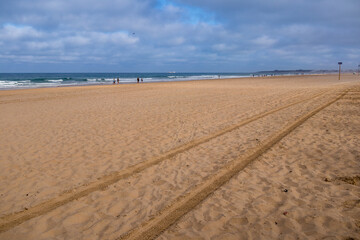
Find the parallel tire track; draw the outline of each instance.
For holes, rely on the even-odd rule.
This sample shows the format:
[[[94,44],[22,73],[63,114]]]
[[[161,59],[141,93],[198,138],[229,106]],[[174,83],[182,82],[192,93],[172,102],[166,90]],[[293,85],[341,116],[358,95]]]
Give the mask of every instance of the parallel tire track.
[[[62,193],[56,197],[22,211],[6,215],[0,217],[0,233],[8,230],[22,223],[35,217],[40,216],[68,203],[75,200],[90,194],[91,193],[96,191],[103,190],[110,185],[115,183],[122,179],[127,178],[148,168],[174,156],[213,139],[237,129],[247,124],[274,113],[290,107],[300,103],[314,99],[328,92],[330,90],[326,90],[313,96],[282,106],[266,112],[255,115],[236,124],[220,130],[214,133],[192,141],[177,147],[159,156],[129,167],[126,169],[98,178],[98,180],[71,190]]]
[[[155,238],[184,215],[194,208],[211,194],[227,182],[235,175],[245,168],[246,166],[264,153],[308,119],[338,100],[346,94],[346,90],[334,99],[326,103],[302,116],[273,135],[264,141],[262,145],[249,150],[244,155],[224,166],[219,172],[208,178],[201,184],[193,188],[190,192],[183,196],[178,197],[175,201],[157,214],[158,215],[144,223],[139,227],[122,236],[117,239],[153,239]]]

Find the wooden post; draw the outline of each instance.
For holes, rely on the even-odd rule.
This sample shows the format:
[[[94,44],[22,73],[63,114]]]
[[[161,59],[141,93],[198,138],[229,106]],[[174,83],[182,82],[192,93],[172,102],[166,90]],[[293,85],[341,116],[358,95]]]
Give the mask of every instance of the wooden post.
[[[340,79],[341,67],[342,63],[343,62],[338,62],[339,66],[339,81]]]

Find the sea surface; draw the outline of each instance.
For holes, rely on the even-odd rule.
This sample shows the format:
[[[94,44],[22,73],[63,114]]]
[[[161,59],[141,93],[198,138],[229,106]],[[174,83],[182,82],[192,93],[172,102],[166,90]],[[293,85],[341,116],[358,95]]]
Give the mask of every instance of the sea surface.
[[[113,84],[113,80],[119,78],[119,84],[125,84],[136,83],[138,78],[143,78],[143,82],[157,82],[180,81],[227,78],[235,78],[264,75],[285,75],[298,74],[295,72],[288,71],[284,72],[283,71],[276,74],[272,72],[266,73],[267,72],[247,73],[177,73],[173,72],[167,73],[0,73],[0,90],[8,89],[33,88],[67,86],[92,85],[100,85]]]

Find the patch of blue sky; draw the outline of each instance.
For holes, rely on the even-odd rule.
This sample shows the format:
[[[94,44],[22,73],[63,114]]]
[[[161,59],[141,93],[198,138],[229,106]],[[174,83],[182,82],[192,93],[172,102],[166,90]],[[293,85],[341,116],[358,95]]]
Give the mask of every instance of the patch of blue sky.
[[[168,6],[172,6],[177,7],[184,11],[184,13],[181,20],[185,23],[191,24],[195,25],[199,23],[205,23],[211,25],[216,25],[220,23],[215,19],[215,14],[209,11],[200,8],[177,3],[173,1],[167,0],[157,0],[156,8],[161,9],[163,9]]]
[[[9,27],[24,28],[29,27],[28,25],[20,24],[13,23],[7,22],[5,23],[3,23],[2,26],[5,27]]]

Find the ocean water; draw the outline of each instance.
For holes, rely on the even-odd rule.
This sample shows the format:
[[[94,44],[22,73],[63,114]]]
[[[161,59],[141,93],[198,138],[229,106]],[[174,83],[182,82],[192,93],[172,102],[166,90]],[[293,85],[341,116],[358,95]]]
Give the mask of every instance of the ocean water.
[[[260,75],[256,73],[0,73],[0,90],[8,89],[33,88],[67,86],[88,85],[99,85],[112,84],[114,79],[119,78],[119,82],[122,84],[136,83],[138,77],[143,78],[144,82],[157,82],[180,81],[226,78],[236,78],[253,76],[253,74]],[[276,75],[292,74],[290,72],[283,72]]]

